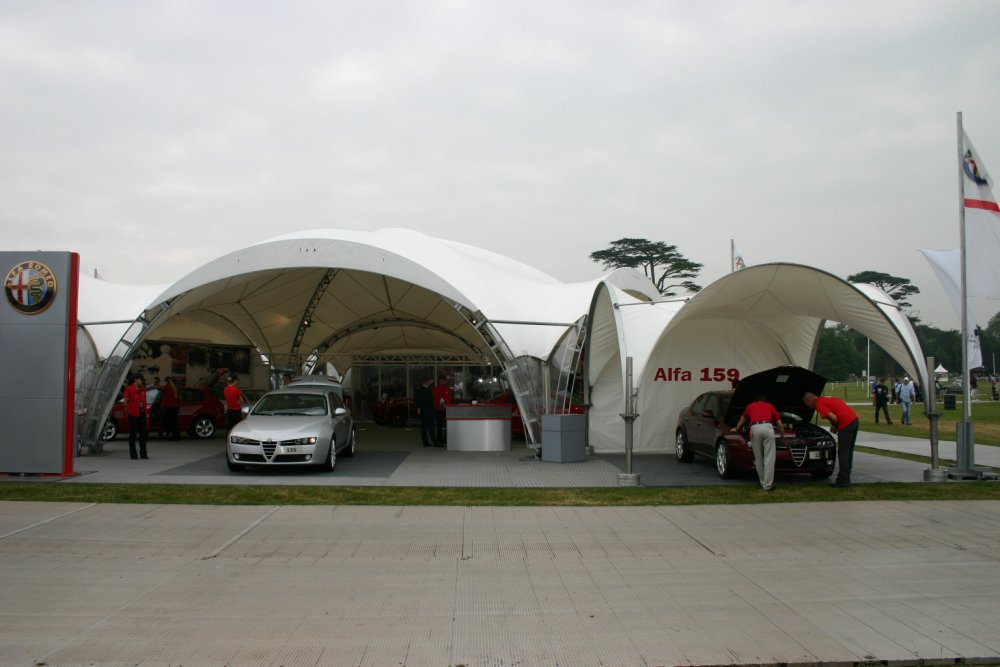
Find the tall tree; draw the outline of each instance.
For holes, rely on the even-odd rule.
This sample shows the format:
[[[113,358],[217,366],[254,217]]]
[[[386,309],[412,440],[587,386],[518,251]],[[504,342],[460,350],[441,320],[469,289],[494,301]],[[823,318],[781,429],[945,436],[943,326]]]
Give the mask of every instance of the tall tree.
[[[996,313],[990,320],[987,327],[980,330],[980,339],[983,355],[984,365],[990,373],[994,372],[995,361],[998,353],[1000,353],[1000,313]]]
[[[813,367],[816,372],[831,380],[846,380],[852,376],[857,374],[865,367],[865,359],[863,354],[855,348],[851,341],[851,329],[841,324],[826,326],[821,330]]]
[[[878,287],[895,299],[901,308],[912,308],[912,304],[905,300],[911,295],[920,293],[919,288],[912,284],[910,280],[875,271],[864,271],[846,277],[849,282],[860,283],[869,283]]]
[[[960,372],[962,355],[961,348],[961,333],[957,330],[944,330],[921,324],[916,324],[914,329],[924,355],[934,356],[937,363],[943,365],[952,372]]]
[[[696,278],[703,265],[689,260],[680,253],[675,245],[669,245],[663,242],[655,242],[639,238],[622,238],[612,242],[608,248],[593,252],[588,256],[591,260],[601,263],[605,269],[622,268],[641,268],[663,296],[674,296],[673,288],[682,288],[692,292],[699,292],[702,287],[689,279]]]

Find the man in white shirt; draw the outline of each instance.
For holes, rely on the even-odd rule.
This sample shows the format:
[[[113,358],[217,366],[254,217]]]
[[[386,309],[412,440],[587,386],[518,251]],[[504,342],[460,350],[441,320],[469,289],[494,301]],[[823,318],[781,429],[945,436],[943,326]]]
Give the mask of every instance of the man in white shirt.
[[[911,406],[915,396],[915,388],[908,376],[904,376],[903,380],[899,387],[898,393],[898,397],[902,410],[902,417],[901,422],[905,425],[912,425],[910,416]]]

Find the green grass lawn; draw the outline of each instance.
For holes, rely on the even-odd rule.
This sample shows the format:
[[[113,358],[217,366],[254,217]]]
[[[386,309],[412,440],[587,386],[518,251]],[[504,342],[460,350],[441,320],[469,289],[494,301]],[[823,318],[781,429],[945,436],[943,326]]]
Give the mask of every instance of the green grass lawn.
[[[838,397],[849,402],[860,402],[870,400],[869,386],[867,382],[861,381],[853,381],[849,382],[831,382],[827,384],[824,390],[824,394]],[[979,390],[981,398],[986,399],[990,397],[991,389],[988,379],[980,379],[977,384],[977,389]],[[961,401],[961,396],[957,396],[958,400]],[[942,397],[938,396],[939,402]]]
[[[893,425],[884,424],[884,418],[880,416],[880,424],[874,424],[874,407],[869,404],[851,406],[858,413],[862,431],[926,438],[930,438],[930,420],[925,416],[923,403],[914,404],[911,414],[912,426],[905,426],[900,423],[901,408],[897,405],[890,405],[889,410]],[[1000,446],[1000,402],[986,401],[973,401],[971,413],[977,444]],[[942,401],[937,403],[939,435],[942,440],[956,440],[956,423],[963,419],[962,400],[957,400],[955,410],[944,410]]]
[[[836,489],[825,483],[776,487],[769,493],[762,492],[757,485],[694,487],[633,487],[542,489],[518,488],[343,487],[309,486],[216,486],[145,484],[87,484],[0,482],[0,500],[164,504],[248,505],[413,505],[436,506],[625,506],[765,503],[892,500],[1000,500],[1000,483],[984,482],[858,484],[845,489]]]

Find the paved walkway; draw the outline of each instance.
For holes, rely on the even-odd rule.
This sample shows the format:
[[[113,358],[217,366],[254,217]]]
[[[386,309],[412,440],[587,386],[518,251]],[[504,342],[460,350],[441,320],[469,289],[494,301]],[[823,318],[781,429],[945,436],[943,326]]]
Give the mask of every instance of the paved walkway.
[[[912,438],[863,432],[859,434],[858,444],[873,448],[919,455],[927,457],[931,457],[931,449],[929,440],[922,438]],[[1000,468],[1000,447],[976,444],[974,448],[974,465]],[[938,449],[940,458],[955,461],[957,444],[953,441],[939,441]]]
[[[195,506],[0,502],[0,665],[180,665],[245,666],[352,665],[531,666],[882,663],[909,664],[1000,663],[1000,501],[970,502],[867,502],[627,508]],[[624,457],[598,456],[576,464],[534,462],[522,445],[504,454],[473,454],[414,448],[407,432],[371,429],[363,432],[358,457],[340,461],[334,474],[298,470],[232,474],[226,469],[220,441],[151,442],[149,461],[130,461],[123,441],[110,442],[106,455],[77,458],[78,477],[54,483],[121,482],[495,486],[615,486]],[[710,461],[679,464],[671,454],[636,456],[636,467],[646,485],[756,484],[755,479],[719,480]],[[858,453],[855,481],[921,481],[925,464]],[[862,433],[863,445],[930,451],[925,441]],[[808,476],[784,475],[779,484],[816,484]]]
[[[888,502],[625,508],[194,506],[0,502],[0,665],[202,665],[251,667],[284,665],[521,666],[792,664],[939,664],[1000,662],[1000,501],[971,502]]]

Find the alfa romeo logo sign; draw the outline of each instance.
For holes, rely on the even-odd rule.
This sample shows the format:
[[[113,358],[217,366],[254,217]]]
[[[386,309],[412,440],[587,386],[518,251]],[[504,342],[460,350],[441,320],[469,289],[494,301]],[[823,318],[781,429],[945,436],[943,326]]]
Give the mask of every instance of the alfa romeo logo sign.
[[[47,309],[54,300],[57,289],[57,282],[51,269],[41,262],[33,261],[24,261],[16,265],[7,273],[4,285],[4,289],[7,300],[15,310],[24,314],[32,315],[40,313]]]

